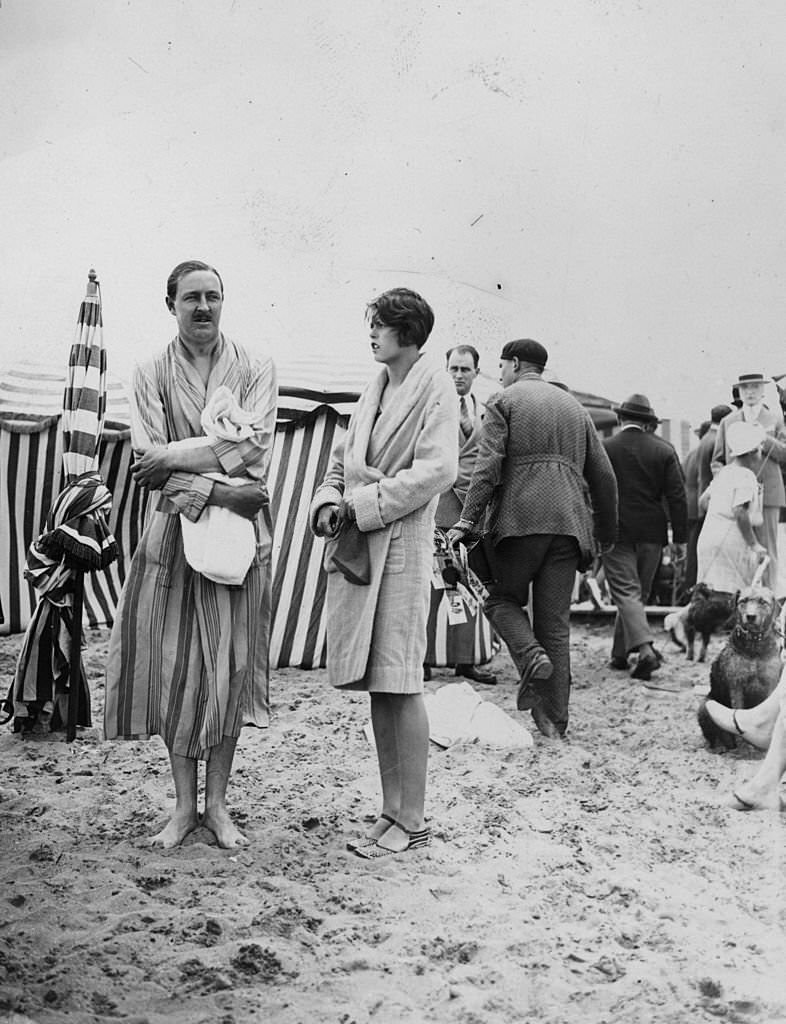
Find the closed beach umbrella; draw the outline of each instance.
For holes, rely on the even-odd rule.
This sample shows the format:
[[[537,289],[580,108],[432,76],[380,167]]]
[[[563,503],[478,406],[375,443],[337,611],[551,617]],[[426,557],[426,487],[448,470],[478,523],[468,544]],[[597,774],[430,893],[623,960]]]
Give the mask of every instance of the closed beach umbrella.
[[[68,374],[64,395],[62,420],[64,484],[68,484],[84,473],[97,470],[100,441],[105,416],[106,396],[106,354],[103,343],[103,328],[99,286],[95,270],[90,269],[86,295],[81,304],[69,359]]]
[[[95,271],[90,270],[86,295],[81,305],[70,355],[62,418],[63,438],[63,487],[49,512],[44,531],[30,547],[25,574],[41,596],[29,624],[5,708],[15,718],[14,729],[36,728],[42,732],[67,724],[67,740],[75,739],[77,725],[90,725],[90,698],[81,658],[82,618],[84,572],[105,568],[117,558],[117,546],[107,524],[112,499],[97,470],[106,399],[106,356],[103,344],[100,296]]]

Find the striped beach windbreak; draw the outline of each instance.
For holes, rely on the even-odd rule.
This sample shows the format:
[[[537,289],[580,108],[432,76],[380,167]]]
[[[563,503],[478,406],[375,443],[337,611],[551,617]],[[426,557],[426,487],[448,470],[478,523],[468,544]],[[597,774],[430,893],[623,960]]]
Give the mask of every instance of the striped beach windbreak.
[[[279,390],[278,418],[268,482],[274,526],[272,560],[273,614],[270,639],[270,667],[314,668],[325,665],[326,653],[324,602],[326,579],[322,564],[323,543],[311,534],[307,517],[311,497],[323,478],[332,449],[345,432],[350,413],[371,372],[368,367],[300,361],[278,364]],[[0,633],[23,632],[33,612],[34,592],[22,574],[29,545],[41,531],[46,515],[60,487],[63,436],[59,417],[64,375],[52,373],[51,367],[18,367],[0,374],[0,598],[6,615]],[[130,473],[131,453],[128,395],[122,383],[107,379],[106,416],[99,452],[99,471],[113,498],[108,525],[118,544],[118,559],[105,570],[85,575],[85,624],[91,626],[111,624],[130,558],[142,533],[149,493],[135,485]],[[442,608],[437,616],[435,665],[448,664],[452,630]],[[490,630],[482,616],[477,627],[477,664],[487,660],[490,650]]]

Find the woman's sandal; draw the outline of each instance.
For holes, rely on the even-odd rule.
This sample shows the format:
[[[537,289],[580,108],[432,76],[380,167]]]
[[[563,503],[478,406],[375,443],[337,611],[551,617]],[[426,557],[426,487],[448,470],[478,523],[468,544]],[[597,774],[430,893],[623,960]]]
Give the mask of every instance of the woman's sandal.
[[[356,852],[361,849],[375,845],[378,840],[373,837],[366,835],[347,841],[346,845],[347,851]],[[391,825],[396,824],[395,819],[386,813],[382,813],[378,816],[377,820],[381,819],[387,822]]]
[[[392,824],[408,836],[408,843],[404,850],[399,851],[386,848],[379,845],[377,840],[367,846],[356,848],[354,852],[359,856],[365,859],[375,859],[407,852],[430,845],[432,836],[430,825],[420,830],[409,830],[396,821]]]

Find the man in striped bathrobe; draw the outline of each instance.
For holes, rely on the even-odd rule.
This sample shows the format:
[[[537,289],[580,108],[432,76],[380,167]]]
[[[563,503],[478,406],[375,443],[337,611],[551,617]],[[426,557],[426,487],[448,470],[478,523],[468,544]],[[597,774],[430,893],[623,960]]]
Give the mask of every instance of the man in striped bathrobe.
[[[268,651],[271,604],[270,564],[272,531],[266,485],[274,438],[277,392],[274,367],[270,358],[254,358],[219,331],[224,287],[216,270],[195,260],[178,265],[168,279],[166,305],[177,320],[178,334],[164,351],[134,371],[131,411],[135,482],[154,491],[153,508],[129,568],[110,641],[106,678],[105,737],[135,739],[161,735],[169,752],[177,803],[171,820],[151,841],[166,848],[176,846],[200,824],[213,832],[220,847],[235,848],[248,842],[231,820],[226,806],[226,791],[237,739],[243,725],[268,725]],[[195,571],[186,561],[181,533],[181,515],[195,522],[209,504],[228,508],[254,523],[258,552],[241,586],[219,584]],[[255,433],[244,441],[213,440],[199,447],[169,446],[169,442],[202,435],[201,414],[216,388],[228,386],[244,411],[253,414]],[[197,808],[197,761],[206,761],[205,811],[200,819]],[[243,479],[239,486],[209,478],[216,472]]]

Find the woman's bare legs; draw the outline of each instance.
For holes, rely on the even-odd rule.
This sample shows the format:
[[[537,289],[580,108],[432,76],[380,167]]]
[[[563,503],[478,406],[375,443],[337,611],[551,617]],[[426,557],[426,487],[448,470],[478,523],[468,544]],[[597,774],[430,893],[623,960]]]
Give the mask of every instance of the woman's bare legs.
[[[151,845],[168,849],[179,845],[187,835],[199,825],[197,810],[197,759],[177,755],[170,751],[169,756],[176,797],[176,805],[174,813],[165,828],[150,839]]]
[[[383,797],[383,812],[388,814],[407,830],[415,831],[423,828],[428,757],[429,727],[425,705],[422,694],[371,694],[372,721],[376,743]],[[377,823],[380,839],[378,845],[394,852],[401,852],[407,848],[410,837],[401,829],[380,819]]]
[[[397,820],[401,803],[401,782],[398,768],[399,757],[394,730],[390,726],[389,694],[370,694],[371,716],[378,761],[382,793],[382,806],[380,814],[372,827],[367,834],[368,838],[379,839],[390,827],[391,823],[388,819]]]
[[[733,709],[712,700],[706,701],[706,711],[715,724],[726,731],[739,735],[758,749],[767,750],[770,744],[782,701],[786,702],[786,671],[784,671],[776,688],[762,703],[751,709]]]
[[[226,792],[237,742],[235,737],[224,736],[221,743],[211,749],[206,768],[205,812],[202,823],[215,834],[219,847],[231,849],[248,844],[249,840],[239,831],[230,818],[226,803]]]
[[[780,713],[777,718],[772,734],[770,745],[757,773],[747,782],[743,783],[735,788],[733,795],[737,809],[748,810],[761,809],[784,810],[780,794],[780,782],[786,770],[786,727],[784,723],[784,714]]]

